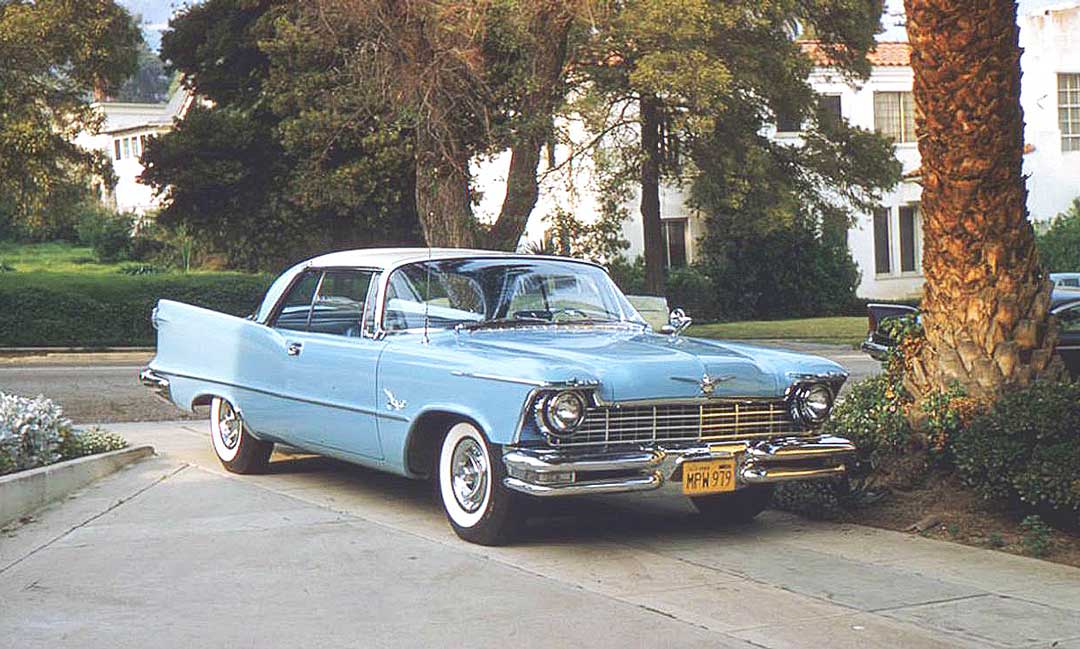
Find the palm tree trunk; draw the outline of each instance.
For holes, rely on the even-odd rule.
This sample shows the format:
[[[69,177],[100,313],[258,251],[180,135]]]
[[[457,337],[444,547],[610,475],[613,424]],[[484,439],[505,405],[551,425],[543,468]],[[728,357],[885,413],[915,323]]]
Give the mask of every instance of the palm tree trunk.
[[[1056,329],[1047,325],[1050,284],[1038,264],[1031,224],[1027,221],[1025,181],[1022,174],[1023,116],[1020,104],[1020,71],[1016,6],[1013,0],[905,0],[917,115],[918,146],[922,158],[925,286],[922,308],[926,342],[912,361],[905,382],[917,398],[959,383],[971,396],[988,400],[1013,387],[1027,385],[1037,376],[1058,371],[1051,354],[1056,340]]]

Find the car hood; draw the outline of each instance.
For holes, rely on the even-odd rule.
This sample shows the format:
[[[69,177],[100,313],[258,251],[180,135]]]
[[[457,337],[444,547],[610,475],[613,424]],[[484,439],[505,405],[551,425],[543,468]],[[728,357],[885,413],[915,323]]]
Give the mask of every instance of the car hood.
[[[802,374],[846,374],[841,366],[824,358],[747,345],[684,337],[674,337],[635,330],[599,327],[578,329],[550,327],[463,332],[441,337],[440,343],[455,347],[474,361],[466,370],[474,374],[533,382],[599,381],[601,396],[610,401],[703,396],[701,381],[706,374],[716,381],[713,397],[763,397],[783,395],[788,386]]]

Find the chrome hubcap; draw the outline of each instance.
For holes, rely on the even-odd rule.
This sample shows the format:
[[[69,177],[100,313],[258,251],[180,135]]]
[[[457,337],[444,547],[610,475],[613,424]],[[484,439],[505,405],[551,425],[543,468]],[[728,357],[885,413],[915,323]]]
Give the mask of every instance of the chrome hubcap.
[[[454,495],[459,505],[467,512],[472,513],[478,510],[483,503],[486,491],[488,476],[488,466],[484,452],[479,443],[474,439],[466,438],[459,442],[454,450],[451,465],[451,477]]]
[[[228,402],[222,401],[219,412],[218,421],[218,434],[221,441],[226,448],[231,449],[235,448],[241,438],[242,424],[240,417]]]

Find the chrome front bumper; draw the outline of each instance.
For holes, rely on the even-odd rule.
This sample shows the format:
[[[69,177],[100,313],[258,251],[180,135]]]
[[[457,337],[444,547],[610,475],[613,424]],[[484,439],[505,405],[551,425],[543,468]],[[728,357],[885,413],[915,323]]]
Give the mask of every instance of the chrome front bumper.
[[[735,457],[737,487],[840,476],[846,471],[844,461],[855,452],[855,445],[846,439],[829,436],[807,438],[786,438],[749,442],[698,443],[670,447],[640,447],[626,450],[598,452],[524,448],[508,449],[502,457],[508,471],[504,483],[508,488],[535,496],[557,496],[631,492],[657,489],[668,483],[681,481],[683,462]]]
[[[139,372],[139,379],[143,386],[151,390],[154,395],[172,404],[171,397],[170,381],[149,368],[145,368]]]

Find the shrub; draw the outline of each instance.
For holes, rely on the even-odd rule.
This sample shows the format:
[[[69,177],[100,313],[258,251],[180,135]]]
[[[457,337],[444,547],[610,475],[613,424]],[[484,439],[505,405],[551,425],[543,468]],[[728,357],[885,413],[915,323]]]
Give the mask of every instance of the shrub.
[[[160,298],[170,299],[245,317],[254,311],[273,278],[263,275],[249,275],[236,273],[166,274],[130,276],[119,274],[86,275],[75,273],[19,273],[8,277],[0,276],[0,346],[78,346],[153,345],[156,338],[150,320],[150,312]]]
[[[99,262],[109,263],[128,258],[131,249],[134,218],[128,214],[119,214],[99,206],[88,206],[80,218],[77,228],[79,238],[82,243],[91,247]]]
[[[16,272],[16,268],[0,261],[0,273],[9,273]]]
[[[98,427],[92,427],[88,429],[74,429],[64,435],[59,448],[62,461],[90,455],[112,451],[119,450],[128,446],[128,442],[117,434]]]
[[[1076,198],[1066,212],[1059,214],[1051,223],[1050,228],[1036,238],[1040,261],[1051,272],[1070,272],[1080,269],[1080,198]]]
[[[853,384],[847,394],[838,401],[822,432],[850,439],[857,447],[857,454],[847,465],[847,476],[842,480],[795,482],[778,485],[773,501],[777,507],[813,518],[834,517],[851,504],[876,497],[872,492],[879,481],[889,476],[897,463],[919,462],[919,457],[907,454],[913,434],[904,413],[910,404],[895,374],[886,372]],[[894,472],[908,480],[917,478],[920,473],[905,465]]]
[[[60,448],[64,437],[72,431],[71,422],[65,418],[59,405],[41,396],[34,399],[0,393],[0,474],[42,466],[58,461],[61,457]]]
[[[954,450],[957,466],[965,480],[986,498],[1020,500],[1055,522],[1070,526],[1080,524],[1080,383],[1039,381],[1026,389],[1004,395],[986,412],[974,418],[970,425],[956,436]]]
[[[666,293],[669,305],[673,308],[682,308],[692,317],[699,321],[717,320],[722,316],[718,299],[718,294],[714,287],[712,279],[696,267],[691,267],[672,269],[668,275],[666,285]]]

